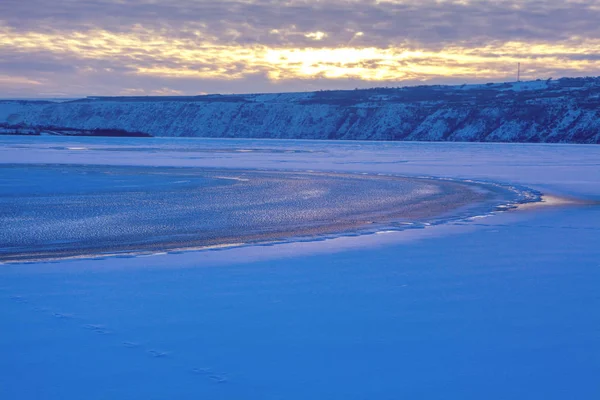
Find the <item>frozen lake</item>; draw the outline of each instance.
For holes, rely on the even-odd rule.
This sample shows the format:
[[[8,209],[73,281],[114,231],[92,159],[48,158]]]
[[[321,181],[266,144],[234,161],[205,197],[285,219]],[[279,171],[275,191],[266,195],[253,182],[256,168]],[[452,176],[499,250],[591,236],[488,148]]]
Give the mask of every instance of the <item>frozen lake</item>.
[[[461,200],[416,222],[440,219],[440,224],[399,231],[377,230],[380,234],[353,236],[329,235],[316,242],[308,237],[276,243],[207,251],[3,265],[0,269],[0,349],[0,398],[39,399],[165,399],[385,399],[412,398],[435,399],[531,399],[598,398],[600,394],[600,297],[597,290],[600,278],[600,146],[492,144],[327,142],[175,139],[30,138],[0,137],[0,158],[4,199],[21,213],[31,210],[49,226],[49,237],[27,236],[45,224],[19,231],[27,221],[3,209],[3,249],[7,240],[26,240],[30,249],[59,234],[50,222],[56,210],[43,205],[50,199],[94,198],[100,211],[133,197],[135,185],[154,185],[155,190],[134,196],[167,196],[169,206],[178,193],[196,187],[230,190],[257,180],[256,197],[263,192],[262,179],[275,179],[280,189],[297,180],[282,179],[281,172],[308,179],[306,190],[326,187],[329,194],[309,199],[319,214],[337,194],[363,200],[348,213],[361,216],[382,198],[404,204],[420,204],[423,184],[445,196],[455,192]],[[490,214],[497,202],[513,201],[523,187],[574,202]],[[296,204],[281,189],[262,200],[274,202],[290,224],[302,219],[282,212]],[[86,202],[75,206],[59,218],[90,217]],[[184,166],[197,172],[181,189],[173,182],[189,180],[163,171],[185,171]],[[86,231],[70,227],[61,234],[79,237]],[[157,215],[130,208],[130,212],[143,218]],[[356,194],[347,189],[364,184],[369,189]],[[467,192],[483,198],[462,198]],[[386,195],[369,197],[381,189]],[[19,224],[7,222],[11,215]]]

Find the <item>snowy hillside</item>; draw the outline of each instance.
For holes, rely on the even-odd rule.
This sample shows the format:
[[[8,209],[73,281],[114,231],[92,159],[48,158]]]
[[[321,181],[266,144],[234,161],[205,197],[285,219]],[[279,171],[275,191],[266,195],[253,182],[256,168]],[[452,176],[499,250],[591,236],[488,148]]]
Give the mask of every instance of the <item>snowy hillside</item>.
[[[308,93],[231,95],[216,95],[189,97],[94,97],[61,103],[34,101],[0,101],[0,133],[25,134],[96,135],[108,132],[114,135],[130,135],[221,137],[372,140],[452,141],[547,142],[600,143],[600,78],[567,78],[558,80],[480,85],[411,87],[407,88],[382,88],[347,91],[327,91]]]

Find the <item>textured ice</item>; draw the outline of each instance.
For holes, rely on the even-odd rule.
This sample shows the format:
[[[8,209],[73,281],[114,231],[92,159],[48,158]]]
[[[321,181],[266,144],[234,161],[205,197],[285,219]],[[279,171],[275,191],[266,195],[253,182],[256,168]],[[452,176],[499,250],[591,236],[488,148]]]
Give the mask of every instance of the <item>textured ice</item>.
[[[4,228],[0,233],[0,261],[17,261],[104,254],[135,253],[262,242],[293,237],[399,226],[407,222],[423,224],[442,219],[461,218],[492,211],[498,207],[533,198],[534,194],[494,185],[424,178],[410,178],[382,175],[193,168],[32,164],[0,165],[0,223]],[[86,147],[67,147],[66,150],[78,150]]]

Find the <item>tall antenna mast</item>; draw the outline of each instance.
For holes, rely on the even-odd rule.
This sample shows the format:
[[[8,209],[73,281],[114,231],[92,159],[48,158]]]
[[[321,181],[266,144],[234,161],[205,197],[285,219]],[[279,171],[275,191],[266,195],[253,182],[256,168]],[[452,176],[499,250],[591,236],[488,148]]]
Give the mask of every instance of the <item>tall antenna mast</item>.
[[[518,66],[518,71],[517,78],[517,82],[520,82],[521,68],[521,64],[519,61]]]

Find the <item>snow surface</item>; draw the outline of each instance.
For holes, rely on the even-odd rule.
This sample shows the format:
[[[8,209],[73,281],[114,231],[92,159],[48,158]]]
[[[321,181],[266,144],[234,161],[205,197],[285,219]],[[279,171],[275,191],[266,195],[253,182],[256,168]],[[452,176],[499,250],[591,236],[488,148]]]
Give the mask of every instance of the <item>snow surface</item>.
[[[180,166],[328,171],[451,177],[524,185],[553,195],[585,200],[586,204],[513,211],[424,229],[263,246],[142,257],[5,265],[0,270],[0,349],[0,398],[14,399],[387,399],[410,398],[435,399],[592,399],[600,397],[600,300],[597,289],[600,278],[600,147],[573,145],[387,143],[182,139],[132,139],[0,137],[0,163],[36,163]],[[49,180],[40,189],[47,190],[53,183]]]

